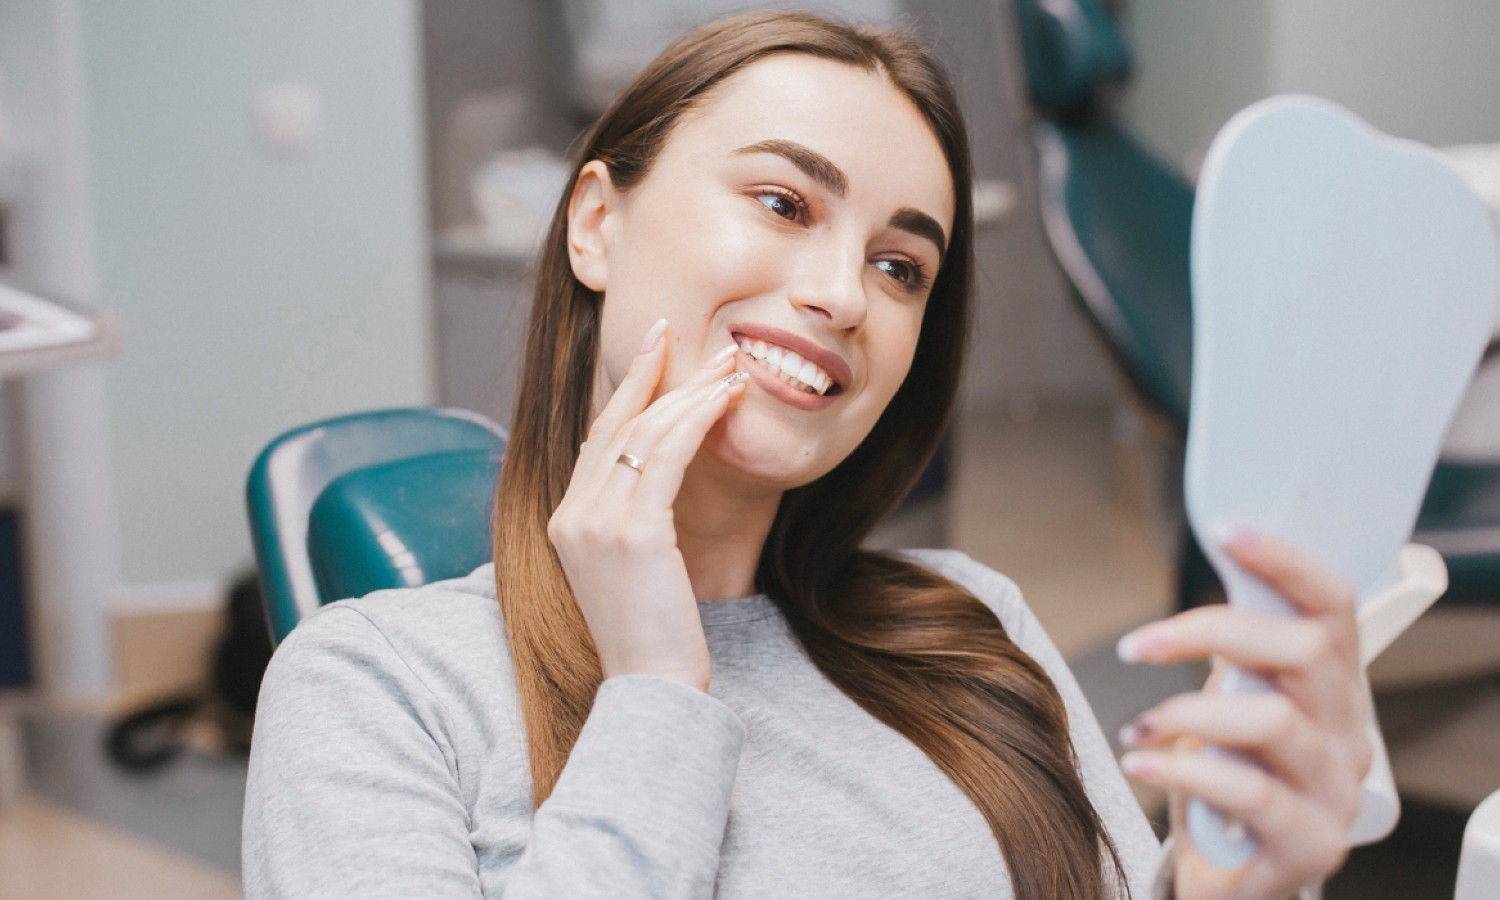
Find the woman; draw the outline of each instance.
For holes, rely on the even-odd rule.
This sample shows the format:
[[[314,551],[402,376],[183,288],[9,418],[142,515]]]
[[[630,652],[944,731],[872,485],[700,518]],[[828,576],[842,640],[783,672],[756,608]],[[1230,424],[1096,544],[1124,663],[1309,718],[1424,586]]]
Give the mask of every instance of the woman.
[[[497,499],[494,566],[457,581],[332,605],[298,627],[276,655],[263,688],[247,795],[245,877],[250,896],[347,894],[548,897],[1014,896],[1028,898],[1146,897],[1174,881],[1177,897],[1282,897],[1337,867],[1367,761],[1350,589],[1272,539],[1237,538],[1229,552],[1307,613],[1295,622],[1206,609],[1147,627],[1122,644],[1125,655],[1152,663],[1216,656],[1276,678],[1284,693],[1261,697],[1183,696],[1147,713],[1132,728],[1131,774],[1176,792],[1193,792],[1241,819],[1263,838],[1259,856],[1235,873],[1212,868],[1179,836],[1165,862],[1067,668],[1009,581],[954,552],[883,556],[858,549],[871,527],[901,499],[931,455],[954,399],[967,320],[970,268],[970,170],[964,128],[947,81],[907,37],[789,13],[754,13],[711,24],[682,38],[649,67],[590,131],[543,251],[523,380]],[[1188,753],[1181,742],[1234,746],[1258,764]]]

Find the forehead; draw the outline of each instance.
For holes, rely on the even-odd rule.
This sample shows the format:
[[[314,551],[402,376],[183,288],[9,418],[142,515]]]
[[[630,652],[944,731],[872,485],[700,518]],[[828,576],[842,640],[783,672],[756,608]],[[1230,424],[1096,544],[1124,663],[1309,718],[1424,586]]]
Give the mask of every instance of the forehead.
[[[954,210],[952,177],[940,144],[919,109],[881,73],[800,53],[779,53],[760,59],[723,81],[678,123],[657,164],[671,168],[674,163],[721,159],[742,148],[773,139],[796,141],[827,157],[847,175],[852,199],[882,200],[891,207],[912,206],[950,224]]]

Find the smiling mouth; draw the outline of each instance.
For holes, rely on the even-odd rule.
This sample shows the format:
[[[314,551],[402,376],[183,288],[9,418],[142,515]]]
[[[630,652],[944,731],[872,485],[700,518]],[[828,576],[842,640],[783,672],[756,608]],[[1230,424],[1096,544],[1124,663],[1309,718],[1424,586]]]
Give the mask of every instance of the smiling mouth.
[[[843,388],[823,369],[790,349],[759,339],[737,336],[737,342],[740,349],[767,370],[795,389],[817,396],[834,396],[842,392]]]

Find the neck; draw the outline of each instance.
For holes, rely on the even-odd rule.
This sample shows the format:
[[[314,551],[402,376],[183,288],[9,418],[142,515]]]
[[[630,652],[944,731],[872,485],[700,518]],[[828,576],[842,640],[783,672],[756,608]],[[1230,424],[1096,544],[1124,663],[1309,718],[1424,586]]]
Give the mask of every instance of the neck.
[[[707,453],[701,453],[687,469],[673,509],[678,543],[696,599],[702,601],[739,597],[754,593],[755,572],[780,502],[782,491],[725,477],[721,466]]]

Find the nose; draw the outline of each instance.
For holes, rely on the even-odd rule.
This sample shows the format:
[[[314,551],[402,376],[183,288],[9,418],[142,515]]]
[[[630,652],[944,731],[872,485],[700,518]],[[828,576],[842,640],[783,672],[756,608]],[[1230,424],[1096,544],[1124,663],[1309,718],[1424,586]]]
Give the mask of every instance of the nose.
[[[826,327],[840,331],[850,331],[857,328],[864,322],[868,308],[864,279],[865,263],[863,245],[855,246],[853,242],[830,240],[809,243],[793,270],[788,292],[791,303],[800,310],[824,318]]]

